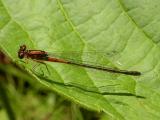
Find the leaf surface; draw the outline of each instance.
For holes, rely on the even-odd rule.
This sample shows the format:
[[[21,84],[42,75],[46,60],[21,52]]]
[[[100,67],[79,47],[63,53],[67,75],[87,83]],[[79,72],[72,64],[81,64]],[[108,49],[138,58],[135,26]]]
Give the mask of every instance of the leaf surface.
[[[160,1],[156,0],[149,1],[143,0],[91,0],[33,0],[35,1],[27,0],[0,0],[0,48],[17,63],[24,66],[27,70],[32,75],[43,84],[72,100],[88,108],[99,111],[103,111],[108,114],[110,118],[139,120],[143,119],[147,120],[155,120],[160,118],[160,106],[159,102],[160,98],[160,78],[159,74],[160,68],[159,62],[160,56],[159,38],[160,25],[159,21],[160,17],[159,13],[160,7],[159,8]],[[35,62],[29,60],[27,64],[20,61],[17,55],[17,52],[21,44],[26,44],[28,49],[38,49],[51,52],[58,51],[78,51],[80,54],[79,59],[90,61],[96,60],[99,64],[103,64],[107,66],[120,69],[141,71],[142,75],[136,77],[118,74],[109,73],[91,69],[57,63],[52,63],[46,62],[49,73],[46,69],[45,65],[38,65],[34,73],[32,70]],[[84,53],[87,51],[103,51],[104,55],[96,53],[89,57]]]

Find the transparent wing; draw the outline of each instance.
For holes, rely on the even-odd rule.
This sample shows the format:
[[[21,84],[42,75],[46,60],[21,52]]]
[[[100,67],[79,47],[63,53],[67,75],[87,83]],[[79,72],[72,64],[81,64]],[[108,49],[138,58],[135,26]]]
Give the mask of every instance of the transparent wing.
[[[81,52],[71,51],[69,52],[59,52],[49,53],[48,52],[49,56],[61,59],[68,61],[74,62],[76,63],[80,63],[93,65],[100,66],[108,66],[109,62],[110,63],[107,58],[111,55],[108,53],[97,51],[93,51]]]
[[[101,70],[114,73],[119,73],[128,75],[132,75],[137,76],[141,75],[141,73],[137,71],[130,71],[118,69],[113,67],[110,63],[107,58],[107,54],[103,52],[91,51],[93,52],[85,52],[81,53],[77,52],[61,52],[57,53],[47,54],[54,58],[60,59],[62,59],[57,62],[60,62],[62,60],[66,61],[68,64],[77,65],[83,67],[90,68],[98,70]],[[111,66],[112,66],[112,67],[108,67]]]

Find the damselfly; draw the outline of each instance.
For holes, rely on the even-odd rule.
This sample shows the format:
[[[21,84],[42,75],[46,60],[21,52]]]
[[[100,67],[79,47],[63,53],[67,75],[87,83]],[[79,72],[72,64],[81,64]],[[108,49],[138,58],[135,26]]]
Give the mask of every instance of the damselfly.
[[[108,72],[115,73],[124,74],[128,75],[137,76],[141,75],[141,73],[137,71],[131,71],[125,70],[115,69],[104,66],[99,65],[95,65],[88,63],[79,62],[75,60],[71,60],[63,58],[59,58],[58,56],[58,58],[55,56],[50,56],[48,52],[40,50],[27,50],[26,45],[22,45],[21,47],[20,45],[20,48],[18,52],[18,57],[21,59],[26,58],[42,62],[46,61],[51,62],[56,62],[66,64],[74,65],[88,68],[95,69]]]

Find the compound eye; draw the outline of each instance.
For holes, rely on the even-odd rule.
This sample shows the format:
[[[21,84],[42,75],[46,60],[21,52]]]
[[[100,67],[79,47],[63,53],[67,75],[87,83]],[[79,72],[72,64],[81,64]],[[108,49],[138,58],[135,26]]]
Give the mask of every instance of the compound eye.
[[[20,52],[18,55],[20,59],[23,59],[24,57],[24,53]]]
[[[23,51],[27,50],[26,49],[26,45],[22,45],[21,47],[20,45],[20,50]]]

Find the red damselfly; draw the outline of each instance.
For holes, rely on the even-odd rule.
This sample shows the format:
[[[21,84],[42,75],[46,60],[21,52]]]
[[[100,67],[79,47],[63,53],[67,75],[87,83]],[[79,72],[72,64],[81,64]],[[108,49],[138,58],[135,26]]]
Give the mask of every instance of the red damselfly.
[[[65,64],[69,64],[79,66],[88,68],[95,69],[108,72],[115,73],[124,74],[128,75],[137,76],[141,75],[141,73],[137,71],[133,71],[123,70],[110,68],[103,66],[100,65],[96,66],[98,65],[94,65],[87,63],[79,62],[63,58],[56,58],[56,56],[50,56],[48,52],[40,50],[27,50],[26,45],[22,45],[21,47],[20,45],[20,48],[18,52],[18,57],[21,59],[26,58],[34,60],[41,62],[47,61],[50,62],[56,62]]]

